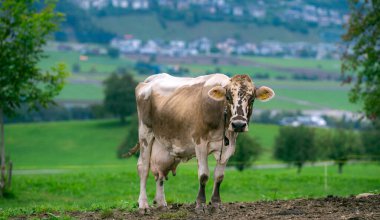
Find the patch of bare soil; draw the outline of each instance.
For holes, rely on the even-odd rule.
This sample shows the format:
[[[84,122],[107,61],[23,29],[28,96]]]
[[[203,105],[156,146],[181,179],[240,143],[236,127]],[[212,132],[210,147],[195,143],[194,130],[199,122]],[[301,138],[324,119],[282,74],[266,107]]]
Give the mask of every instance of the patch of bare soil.
[[[224,211],[213,212],[210,210],[205,213],[199,214],[195,213],[195,204],[173,204],[166,210],[151,209],[148,214],[142,215],[138,211],[130,212],[115,210],[106,213],[102,212],[81,212],[65,213],[69,216],[80,219],[171,219],[216,219],[220,220],[225,219],[335,219],[333,220],[344,219],[356,220],[363,219],[380,219],[380,195],[372,195],[361,198],[352,197],[344,198],[330,196],[319,199],[301,199],[281,201],[266,201],[247,203],[236,202],[223,204]],[[37,216],[43,218],[47,216]]]

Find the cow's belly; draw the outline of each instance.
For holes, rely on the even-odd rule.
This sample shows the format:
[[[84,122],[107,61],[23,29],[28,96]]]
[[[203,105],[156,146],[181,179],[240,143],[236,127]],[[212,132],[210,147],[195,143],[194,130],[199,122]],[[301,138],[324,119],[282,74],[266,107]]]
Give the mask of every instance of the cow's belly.
[[[186,161],[191,159],[196,156],[195,155],[195,145],[196,144],[191,141],[186,141],[172,140],[168,140],[161,138],[157,137],[156,136],[155,141],[157,141],[160,146],[158,147],[162,150],[160,151],[165,151],[172,157],[178,160],[182,161]]]

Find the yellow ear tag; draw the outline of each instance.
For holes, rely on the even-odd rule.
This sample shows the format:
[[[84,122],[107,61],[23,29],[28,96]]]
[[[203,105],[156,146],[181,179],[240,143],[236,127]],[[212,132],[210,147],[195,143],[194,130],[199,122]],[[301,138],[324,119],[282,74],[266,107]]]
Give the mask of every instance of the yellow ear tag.
[[[224,95],[220,90],[216,89],[212,91],[212,96],[217,99],[221,99]]]
[[[270,92],[266,91],[264,92],[263,93],[259,95],[259,99],[261,100],[265,100],[269,98],[270,96]]]

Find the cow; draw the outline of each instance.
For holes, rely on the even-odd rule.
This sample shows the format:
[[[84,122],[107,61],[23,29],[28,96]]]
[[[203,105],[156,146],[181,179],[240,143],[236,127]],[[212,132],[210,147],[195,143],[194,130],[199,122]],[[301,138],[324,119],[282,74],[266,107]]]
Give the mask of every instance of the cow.
[[[224,171],[228,160],[234,153],[238,133],[248,131],[249,123],[252,114],[253,104],[256,99],[264,102],[273,98],[275,94],[271,88],[264,86],[256,87],[249,75],[236,75],[231,78],[222,74],[211,74],[194,78],[184,77],[174,77],[165,73],[149,76],[145,81],[138,84],[135,90],[139,124],[139,141],[129,154],[130,155],[140,149],[140,153],[137,165],[140,182],[139,209],[144,214],[149,208],[146,190],[146,186],[149,170],[153,173],[156,181],[156,191],[154,202],[158,207],[167,207],[164,191],[164,183],[170,171],[175,177],[177,165],[181,162],[185,162],[196,157],[198,165],[199,190],[196,200],[196,212],[206,212],[206,204],[205,187],[210,175],[207,160],[209,154],[213,154],[217,162],[214,171],[214,185],[211,200],[212,208],[218,210],[222,208],[219,189],[224,177]]]

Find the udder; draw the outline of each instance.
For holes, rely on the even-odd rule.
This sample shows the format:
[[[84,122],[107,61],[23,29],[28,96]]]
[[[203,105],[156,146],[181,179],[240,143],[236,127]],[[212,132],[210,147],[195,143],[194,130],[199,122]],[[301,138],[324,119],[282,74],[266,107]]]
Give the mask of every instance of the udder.
[[[150,166],[152,172],[155,177],[156,181],[158,179],[163,180],[164,178],[167,179],[169,178],[167,176],[170,171],[172,171],[174,177],[176,174],[176,168],[180,161],[174,157],[170,155],[170,153],[168,149],[157,141],[155,140],[152,147]]]

